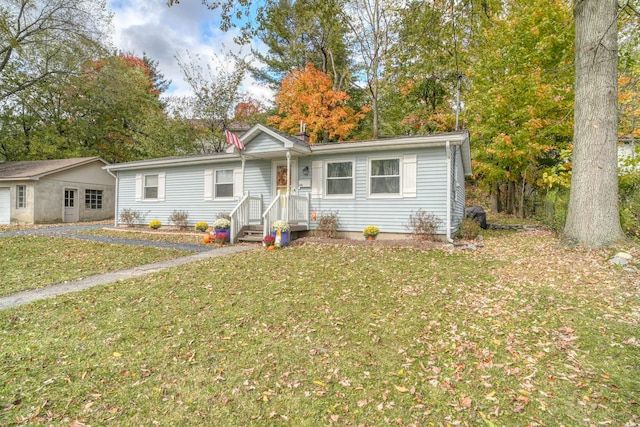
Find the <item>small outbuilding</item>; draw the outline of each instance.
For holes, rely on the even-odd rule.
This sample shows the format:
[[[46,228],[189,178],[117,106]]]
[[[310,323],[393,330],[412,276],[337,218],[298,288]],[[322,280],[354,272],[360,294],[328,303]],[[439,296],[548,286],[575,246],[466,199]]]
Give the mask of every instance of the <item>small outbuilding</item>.
[[[115,177],[102,168],[109,163],[97,157],[31,161],[0,162],[0,224],[33,224],[90,221],[110,219],[114,217],[115,201]]]

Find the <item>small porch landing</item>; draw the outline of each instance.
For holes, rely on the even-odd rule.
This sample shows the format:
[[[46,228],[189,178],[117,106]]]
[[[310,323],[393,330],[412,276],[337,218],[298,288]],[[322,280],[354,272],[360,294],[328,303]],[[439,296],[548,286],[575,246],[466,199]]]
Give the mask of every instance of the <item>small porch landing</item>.
[[[262,225],[249,225],[251,226],[246,226],[241,229],[240,236],[237,240],[240,242],[251,243],[261,243],[263,239],[264,235],[264,229]],[[294,224],[290,224],[290,237],[291,241],[299,238],[301,233],[308,230],[306,226],[302,225]]]

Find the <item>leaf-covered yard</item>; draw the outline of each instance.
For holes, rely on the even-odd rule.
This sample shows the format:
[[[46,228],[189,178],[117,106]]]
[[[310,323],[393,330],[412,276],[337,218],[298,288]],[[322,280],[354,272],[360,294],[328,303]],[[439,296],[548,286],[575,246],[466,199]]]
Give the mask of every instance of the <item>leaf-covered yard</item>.
[[[564,247],[547,231],[492,235],[478,251],[391,249],[306,244],[277,251],[256,250],[231,257],[211,259],[140,279],[123,282],[0,312],[1,335],[0,398],[0,424],[37,425],[329,425],[541,425],[637,425],[640,421],[640,305],[638,273],[607,264],[611,250],[589,251]],[[638,246],[624,247],[638,259]]]

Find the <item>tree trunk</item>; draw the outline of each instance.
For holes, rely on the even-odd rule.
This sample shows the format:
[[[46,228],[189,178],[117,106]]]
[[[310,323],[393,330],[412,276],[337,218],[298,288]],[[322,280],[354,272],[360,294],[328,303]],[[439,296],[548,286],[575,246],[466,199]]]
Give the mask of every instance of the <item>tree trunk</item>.
[[[491,189],[490,193],[491,211],[497,213],[501,211],[501,207],[500,198],[501,197],[499,184],[494,184]]]
[[[607,246],[624,237],[620,224],[618,205],[617,133],[617,26],[616,22],[617,0],[576,0],[574,8],[576,44],[575,61],[575,97],[573,166],[569,205],[564,232],[569,241],[585,247],[600,247]]]

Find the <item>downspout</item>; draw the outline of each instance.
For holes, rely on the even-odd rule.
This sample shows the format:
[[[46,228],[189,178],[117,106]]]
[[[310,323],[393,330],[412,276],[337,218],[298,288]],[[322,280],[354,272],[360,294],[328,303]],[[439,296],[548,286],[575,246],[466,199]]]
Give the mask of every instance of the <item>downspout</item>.
[[[119,178],[117,174],[113,174],[110,170],[106,169],[107,172],[114,177],[116,182],[115,185],[115,204],[114,223],[114,227],[118,227],[118,200]]]
[[[287,161],[287,192],[285,204],[285,221],[289,222],[289,203],[291,192],[291,184],[290,180],[291,176],[291,156],[290,151],[287,151],[286,155]]]
[[[453,243],[453,239],[451,237],[451,192],[452,188],[451,177],[451,151],[450,142],[448,139],[445,146],[446,148],[446,155],[447,159],[446,166],[446,171],[447,192],[446,201],[447,205],[446,216],[446,239],[448,243]]]

